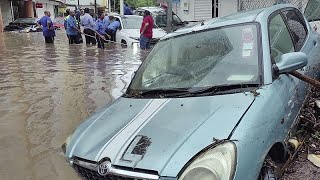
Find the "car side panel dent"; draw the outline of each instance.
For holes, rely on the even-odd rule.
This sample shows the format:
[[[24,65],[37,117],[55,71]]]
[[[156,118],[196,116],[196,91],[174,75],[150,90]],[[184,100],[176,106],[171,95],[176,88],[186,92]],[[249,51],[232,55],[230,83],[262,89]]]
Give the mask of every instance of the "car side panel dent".
[[[261,94],[257,96],[252,106],[245,115],[240,123],[232,135],[231,139],[234,140],[237,147],[237,164],[236,171],[234,179],[244,180],[242,179],[251,180],[256,180],[258,176],[263,163],[266,156],[270,149],[274,144],[278,142],[282,142],[285,137],[287,133],[283,131],[283,127],[281,123],[281,119],[285,114],[284,107],[279,95],[276,91],[272,84],[263,87],[257,91]],[[268,113],[273,112],[275,113]]]

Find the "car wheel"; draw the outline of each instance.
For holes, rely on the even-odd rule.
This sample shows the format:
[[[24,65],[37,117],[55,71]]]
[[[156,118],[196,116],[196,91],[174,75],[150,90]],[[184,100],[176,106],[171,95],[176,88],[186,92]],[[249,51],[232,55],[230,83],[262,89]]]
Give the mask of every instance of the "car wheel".
[[[121,46],[123,47],[127,47],[127,42],[125,40],[121,40]]]
[[[271,167],[263,167],[260,173],[258,180],[276,180],[278,179],[275,173],[274,174],[274,169]]]

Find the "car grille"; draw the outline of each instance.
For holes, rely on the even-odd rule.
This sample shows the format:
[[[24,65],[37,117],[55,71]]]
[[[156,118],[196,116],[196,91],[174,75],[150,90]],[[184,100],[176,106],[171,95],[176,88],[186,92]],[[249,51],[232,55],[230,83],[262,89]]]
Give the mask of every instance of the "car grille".
[[[73,164],[73,166],[78,174],[82,177],[87,180],[141,180],[139,179],[133,178],[129,178],[117,176],[112,175],[102,176],[98,174],[98,172],[85,168],[76,164]]]

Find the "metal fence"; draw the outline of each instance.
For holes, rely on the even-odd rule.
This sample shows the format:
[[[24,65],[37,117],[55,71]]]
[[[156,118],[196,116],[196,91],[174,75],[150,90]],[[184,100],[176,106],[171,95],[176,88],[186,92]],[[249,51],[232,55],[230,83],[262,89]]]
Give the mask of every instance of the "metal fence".
[[[253,10],[255,9],[269,7],[273,5],[279,4],[283,4],[287,3],[291,4],[299,9],[303,14],[305,10],[308,3],[313,4],[316,2],[318,3],[319,0],[238,0],[238,11],[242,11]],[[319,29],[318,32],[320,33],[320,25],[320,21],[318,20],[316,21],[314,21],[310,22],[310,25],[316,29]],[[315,11],[312,13],[319,13],[319,10],[316,10],[318,7],[313,7],[316,8]],[[307,16],[308,16],[313,14],[309,12],[308,11]],[[310,10],[311,9],[307,10],[310,11]]]
[[[289,3],[293,5],[302,11],[304,11],[305,8],[309,0],[239,0],[238,3],[238,10],[241,11],[245,11],[250,10],[267,7],[277,4],[280,4]]]

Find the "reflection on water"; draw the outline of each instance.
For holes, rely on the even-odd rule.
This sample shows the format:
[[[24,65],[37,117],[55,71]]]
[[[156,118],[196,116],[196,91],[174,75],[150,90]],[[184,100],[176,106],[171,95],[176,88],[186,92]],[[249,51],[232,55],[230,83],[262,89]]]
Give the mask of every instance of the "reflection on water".
[[[121,94],[130,82],[132,74],[141,63],[140,59],[146,56],[146,52],[141,52],[136,48],[122,48],[118,45],[108,44],[106,50],[99,50],[94,47],[87,47],[83,45],[68,45],[64,32],[58,32],[55,44],[45,44],[41,33],[20,34],[15,32],[0,34],[0,134],[0,175],[1,179],[19,180],[24,179],[79,179],[63,158],[60,148],[66,138],[82,120],[94,111],[103,107]]]

